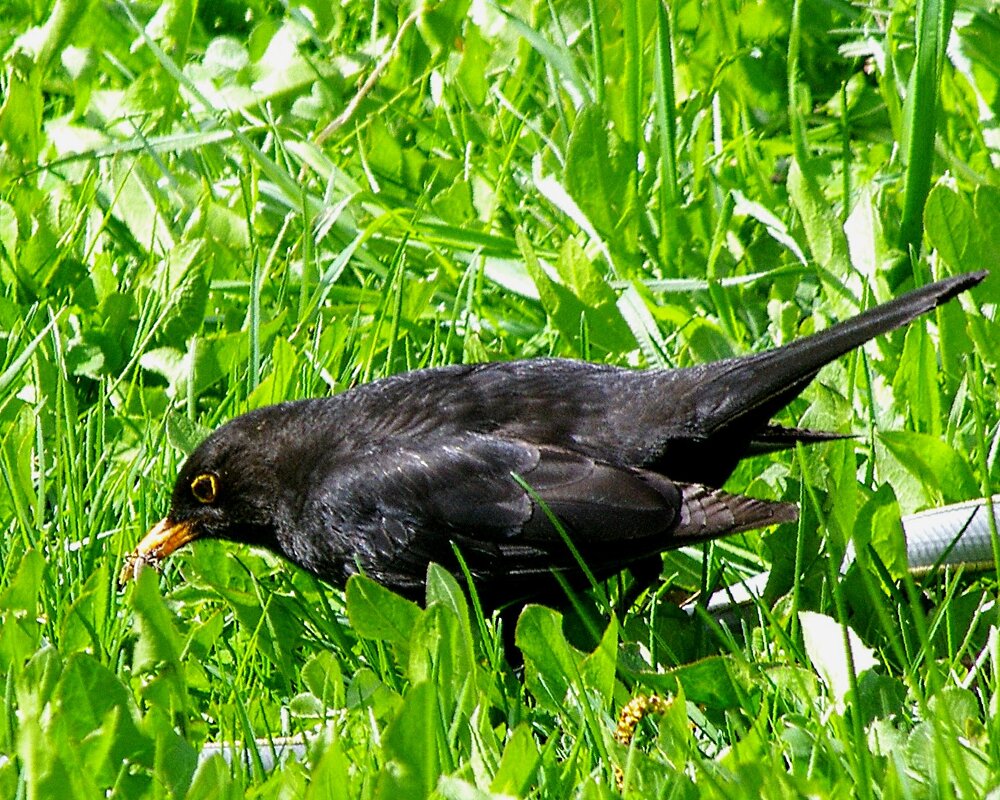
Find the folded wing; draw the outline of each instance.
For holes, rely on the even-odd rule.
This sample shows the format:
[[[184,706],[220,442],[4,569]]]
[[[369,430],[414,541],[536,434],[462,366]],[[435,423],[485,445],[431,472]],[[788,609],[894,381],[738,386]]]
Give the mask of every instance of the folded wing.
[[[345,575],[358,567],[375,579],[410,596],[421,594],[428,563],[434,560],[457,572],[456,546],[488,604],[499,605],[537,590],[537,581],[551,578],[552,571],[578,571],[573,553],[549,516],[553,514],[598,579],[608,577],[634,562],[667,549],[732,533],[796,519],[795,505],[746,498],[699,485],[676,483],[655,472],[611,465],[565,449],[485,435],[465,436],[395,444],[351,463],[351,472],[335,471],[316,484],[324,504],[326,530],[310,531],[311,542],[333,548],[321,558],[328,562],[342,552],[356,554],[357,564],[343,563]],[[339,540],[338,531],[353,531],[350,541]],[[323,516],[312,512],[303,516],[317,520]]]

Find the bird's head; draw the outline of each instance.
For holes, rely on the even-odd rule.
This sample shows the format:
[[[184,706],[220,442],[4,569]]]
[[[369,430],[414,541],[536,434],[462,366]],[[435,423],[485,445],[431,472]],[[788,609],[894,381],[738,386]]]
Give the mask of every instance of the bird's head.
[[[278,405],[239,417],[215,431],[188,457],[181,468],[174,487],[169,512],[143,538],[128,559],[121,575],[122,582],[133,579],[143,565],[157,563],[190,541],[203,538],[224,539],[277,549],[277,528],[288,519],[295,480],[294,442],[290,441],[289,414]]]

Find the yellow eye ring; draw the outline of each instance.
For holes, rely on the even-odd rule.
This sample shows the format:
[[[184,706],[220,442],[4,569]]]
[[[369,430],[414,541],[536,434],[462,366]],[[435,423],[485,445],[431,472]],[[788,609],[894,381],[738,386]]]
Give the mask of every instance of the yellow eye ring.
[[[212,503],[217,499],[219,484],[218,478],[215,474],[209,473],[203,473],[194,478],[190,485],[190,489],[193,496],[200,502],[206,504]]]

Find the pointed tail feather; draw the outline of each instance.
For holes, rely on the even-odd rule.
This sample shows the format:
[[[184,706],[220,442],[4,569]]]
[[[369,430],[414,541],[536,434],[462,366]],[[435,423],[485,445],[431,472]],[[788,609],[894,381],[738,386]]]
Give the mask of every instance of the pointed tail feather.
[[[794,428],[771,424],[754,435],[748,446],[746,455],[751,456],[777,452],[793,448],[800,443],[804,445],[855,438],[855,434],[848,434],[799,428]]]
[[[981,282],[989,272],[981,271],[957,276],[926,285],[813,335],[766,352],[713,364],[710,378],[697,385],[697,396],[692,399],[696,409],[700,435],[707,436],[740,421],[749,415],[760,415],[762,423],[799,394],[823,366],[877,336],[900,327]]]

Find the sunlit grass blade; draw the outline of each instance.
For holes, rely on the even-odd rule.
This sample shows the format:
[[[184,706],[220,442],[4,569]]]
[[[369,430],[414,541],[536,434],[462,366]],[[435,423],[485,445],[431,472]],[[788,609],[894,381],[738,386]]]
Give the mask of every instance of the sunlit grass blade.
[[[903,210],[899,233],[899,248],[919,255],[923,230],[923,209],[930,186],[935,156],[940,81],[955,8],[953,0],[917,0],[916,33],[916,58],[907,86],[907,94],[903,110],[903,139],[901,143],[901,159],[905,168]]]

